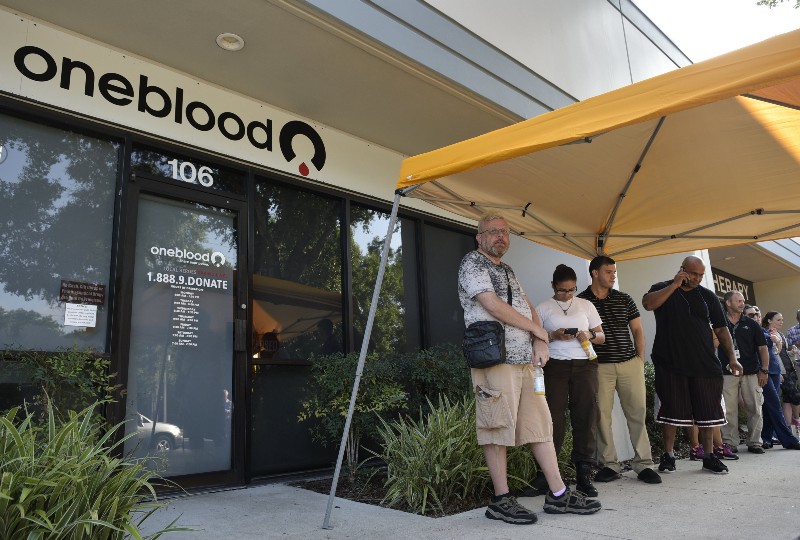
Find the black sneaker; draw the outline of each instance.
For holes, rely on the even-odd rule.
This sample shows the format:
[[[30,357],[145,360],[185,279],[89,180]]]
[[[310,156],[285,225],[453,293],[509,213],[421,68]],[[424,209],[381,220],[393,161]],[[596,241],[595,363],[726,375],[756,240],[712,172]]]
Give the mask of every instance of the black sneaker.
[[[751,453],[758,454],[764,454],[765,452],[763,448],[760,446],[752,445],[747,447],[747,451]]]
[[[599,470],[595,476],[595,481],[600,482],[610,482],[621,478],[621,474],[614,470],[609,467],[604,467]]]
[[[519,496],[529,497],[533,497],[547,494],[549,487],[545,477],[541,471],[537,471],[536,475],[530,485],[523,488],[519,494]]]
[[[665,452],[661,455],[659,466],[658,468],[659,472],[672,472],[676,470],[676,461],[674,457]]]
[[[722,463],[720,459],[714,456],[703,458],[703,465],[702,469],[709,472],[716,474],[727,474],[728,470],[727,466]]]
[[[588,499],[581,493],[567,488],[565,492],[559,497],[555,497],[551,490],[547,493],[543,507],[545,512],[551,514],[563,514],[567,513],[582,514],[591,514],[599,511],[602,507],[600,501],[593,499]]]
[[[535,513],[520,505],[514,496],[507,494],[497,497],[493,497],[485,512],[485,516],[490,519],[501,520],[513,524],[531,524],[536,523],[537,517]]]
[[[637,476],[637,478],[642,481],[649,484],[658,484],[662,482],[661,477],[653,469],[649,468],[644,468]]]

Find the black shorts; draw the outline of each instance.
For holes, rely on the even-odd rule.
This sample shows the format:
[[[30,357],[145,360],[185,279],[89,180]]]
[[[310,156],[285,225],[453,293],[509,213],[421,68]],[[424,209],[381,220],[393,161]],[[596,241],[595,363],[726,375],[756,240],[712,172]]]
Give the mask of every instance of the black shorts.
[[[655,363],[655,384],[657,397],[660,404],[656,413],[656,422],[679,426],[690,426],[695,424],[699,427],[711,427],[725,425],[726,421],[722,399],[723,379],[721,375],[717,377],[688,377],[660,367]]]

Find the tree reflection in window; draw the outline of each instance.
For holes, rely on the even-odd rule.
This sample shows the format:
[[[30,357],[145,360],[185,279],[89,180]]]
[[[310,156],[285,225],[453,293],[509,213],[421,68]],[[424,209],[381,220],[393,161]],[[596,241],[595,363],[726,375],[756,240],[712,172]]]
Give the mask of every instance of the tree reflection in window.
[[[331,343],[343,351],[342,316],[342,292],[341,199],[322,195],[258,179],[256,186],[254,263],[253,291],[254,356],[263,360],[305,360],[312,354],[331,350]],[[333,339],[322,332],[328,330],[328,323],[322,320],[331,322]]]
[[[415,287],[409,288],[410,296],[406,295],[407,285],[415,283],[416,277],[413,261],[404,260],[403,242],[409,243],[413,254],[413,222],[401,218],[397,220],[394,228],[378,304],[370,339],[369,352],[386,353],[405,351],[418,343],[417,321],[419,316],[416,309]],[[353,205],[351,209],[351,254],[354,328],[354,349],[360,350],[362,342],[378,272],[389,220],[388,213]]]
[[[0,143],[7,154],[0,166],[0,305],[0,345],[50,350],[76,343],[106,350],[106,311],[101,308],[95,328],[63,327],[63,307],[59,306],[60,281],[64,279],[109,285],[114,193],[119,163],[119,144],[69,131],[56,129],[0,114]]]

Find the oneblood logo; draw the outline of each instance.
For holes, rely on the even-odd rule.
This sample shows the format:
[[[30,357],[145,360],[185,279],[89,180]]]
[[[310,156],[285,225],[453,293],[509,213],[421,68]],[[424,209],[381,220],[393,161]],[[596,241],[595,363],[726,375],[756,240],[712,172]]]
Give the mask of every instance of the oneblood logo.
[[[192,250],[177,248],[168,248],[153,246],[150,249],[151,254],[155,255],[164,256],[180,259],[186,261],[195,261],[205,263],[216,267],[220,267],[225,264],[226,260],[225,255],[217,251],[210,253],[193,252]]]
[[[95,90],[108,102],[119,107],[135,105],[138,111],[156,118],[171,118],[174,123],[181,124],[185,122],[198,131],[207,132],[215,129],[226,138],[232,141],[246,140],[255,148],[272,152],[273,148],[273,119],[245,121],[236,114],[229,111],[218,113],[204,102],[187,98],[183,88],[176,87],[170,92],[151,82],[147,75],[140,75],[136,86],[121,74],[112,72],[101,74],[98,78],[93,68],[83,61],[62,57],[60,67],[52,55],[40,47],[25,45],[14,52],[14,65],[24,77],[37,82],[47,82],[58,78],[60,88],[70,90],[73,84],[82,84],[84,96],[95,97]],[[307,123],[293,119],[281,127],[278,137],[281,153],[287,163],[291,163],[297,156],[293,146],[294,139],[299,136],[307,138],[313,145],[314,153],[308,160],[320,172],[326,163],[325,145],[319,133]],[[305,160],[301,160],[297,170],[302,176],[308,176],[310,170]]]

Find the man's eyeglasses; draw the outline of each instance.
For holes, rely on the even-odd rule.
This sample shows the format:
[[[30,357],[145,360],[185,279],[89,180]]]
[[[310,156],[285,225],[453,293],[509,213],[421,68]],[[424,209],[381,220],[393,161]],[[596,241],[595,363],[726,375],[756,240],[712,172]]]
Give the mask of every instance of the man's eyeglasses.
[[[477,234],[488,234],[491,236],[498,236],[496,235],[508,236],[511,231],[507,228],[494,228],[482,231]]]
[[[568,289],[556,288],[555,291],[557,293],[573,293],[577,291],[577,287],[575,287]]]

